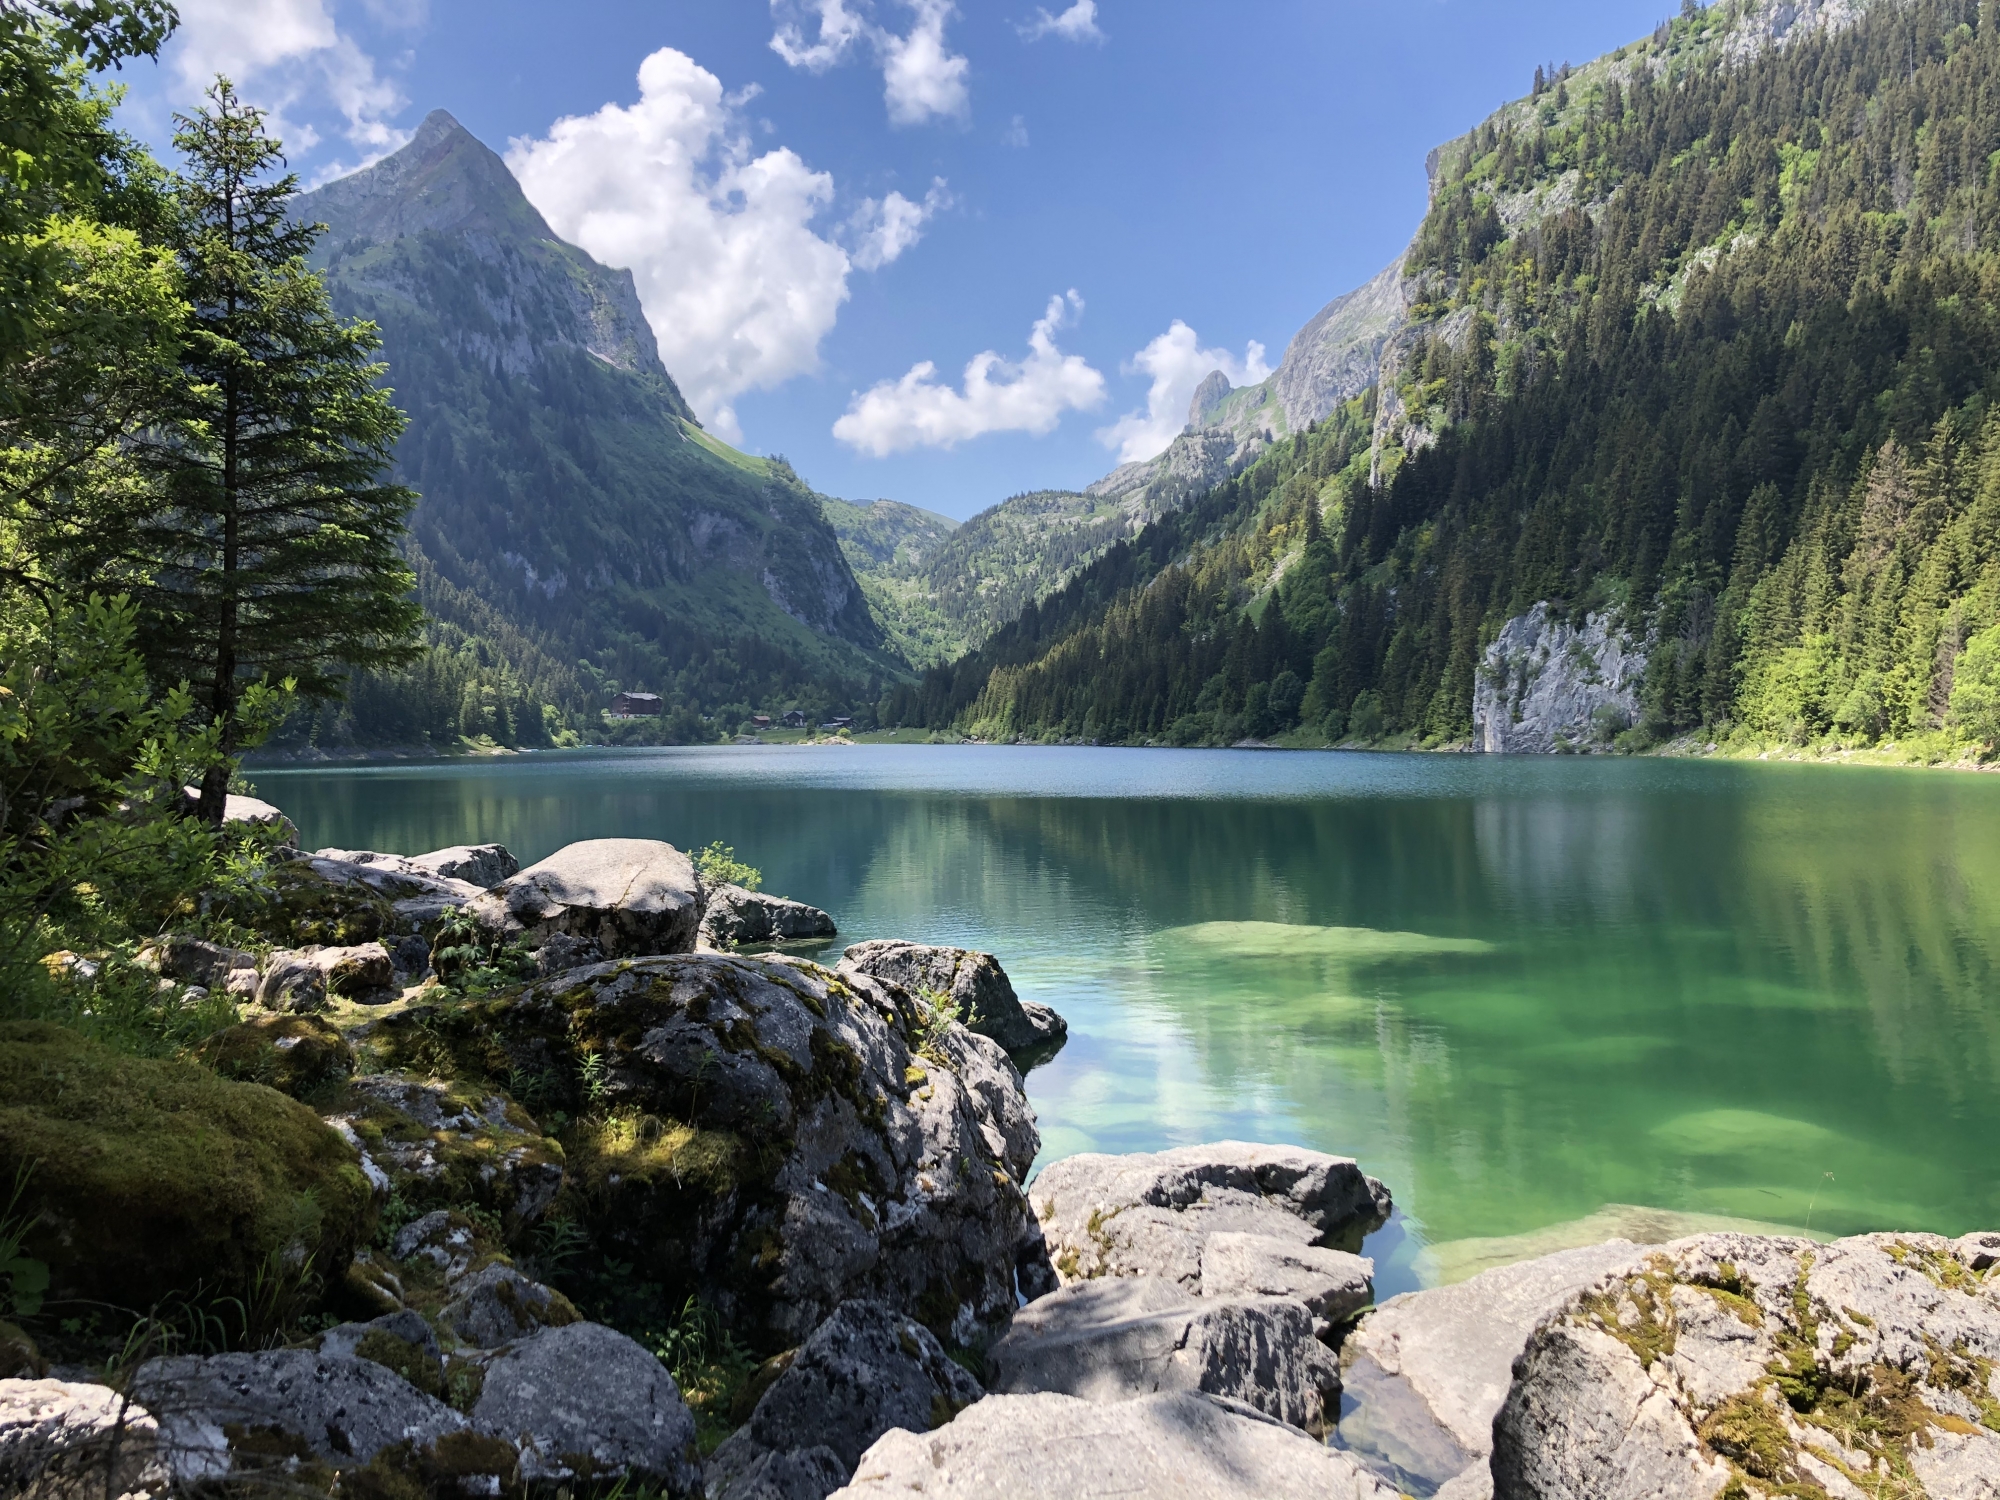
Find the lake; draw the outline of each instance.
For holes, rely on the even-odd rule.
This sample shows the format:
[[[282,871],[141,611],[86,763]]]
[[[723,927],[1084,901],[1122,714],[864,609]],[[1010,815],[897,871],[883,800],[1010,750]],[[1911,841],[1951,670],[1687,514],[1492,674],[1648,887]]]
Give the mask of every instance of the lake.
[[[1071,1022],[1069,1046],[1027,1080],[1049,1160],[1083,1150],[1136,1151],[1224,1137],[1286,1141],[1355,1156],[1394,1190],[1398,1217],[1372,1240],[1380,1296],[1572,1243],[1741,1222],[1834,1234],[1888,1228],[1960,1232],[2000,1226],[2000,776],[1699,761],[1039,748],[859,746],[573,752],[482,761],[258,770],[253,779],[300,824],[305,844],[418,852],[461,842],[504,842],[526,864],[575,839],[636,835],[692,848],[722,839],[765,873],[764,888],[827,908],[847,942],[893,936],[994,951],[1023,995],[1055,1005]]]

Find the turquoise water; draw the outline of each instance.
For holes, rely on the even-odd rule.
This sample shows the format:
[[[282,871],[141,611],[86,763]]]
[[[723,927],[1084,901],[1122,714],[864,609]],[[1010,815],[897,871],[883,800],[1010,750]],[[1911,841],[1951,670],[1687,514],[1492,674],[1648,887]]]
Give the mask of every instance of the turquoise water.
[[[578,838],[642,835],[694,847],[720,838],[765,872],[765,888],[827,908],[847,941],[899,936],[996,952],[1022,994],[1055,1005],[1072,1023],[1068,1048],[1028,1078],[1048,1160],[1081,1150],[1142,1150],[1227,1136],[1292,1141],[1356,1156],[1395,1191],[1399,1218],[1374,1241],[1384,1293],[1633,1225],[1661,1232],[1730,1219],[1840,1233],[1887,1227],[1955,1232],[2000,1225],[2000,974],[2000,776],[1706,762],[1080,749],[887,747],[678,749],[256,772],[259,789],[297,819],[308,844],[414,852],[461,842],[503,841],[526,863]]]

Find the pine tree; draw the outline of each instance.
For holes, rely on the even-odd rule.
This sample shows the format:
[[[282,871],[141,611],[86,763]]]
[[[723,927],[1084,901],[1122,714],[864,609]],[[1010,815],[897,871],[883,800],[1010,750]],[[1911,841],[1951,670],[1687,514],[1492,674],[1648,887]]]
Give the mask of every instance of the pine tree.
[[[323,228],[294,222],[287,211],[297,186],[258,111],[242,102],[226,79],[216,81],[204,110],[177,118],[176,146],[186,158],[173,237],[190,311],[178,405],[142,446],[164,502],[130,540],[151,581],[141,590],[150,662],[158,681],[189,681],[207,721],[220,727],[220,757],[201,782],[201,816],[220,825],[232,758],[257,731],[240,713],[251,684],[289,680],[308,701],[338,698],[348,669],[402,666],[417,658],[421,612],[410,596],[416,579],[396,548],[415,494],[384,479],[405,419],[376,382],[386,368],[373,360],[380,343],[372,323],[340,321],[305,257]]]

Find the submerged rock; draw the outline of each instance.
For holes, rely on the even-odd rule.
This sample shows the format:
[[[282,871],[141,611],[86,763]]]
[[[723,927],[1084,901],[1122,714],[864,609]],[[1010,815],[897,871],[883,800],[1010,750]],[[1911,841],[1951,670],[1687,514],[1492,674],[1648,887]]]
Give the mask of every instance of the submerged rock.
[[[1074,1156],[1050,1165],[1037,1177],[1031,1196],[1055,1269],[1065,1283],[1107,1276],[1162,1275],[1192,1294],[1201,1291],[1204,1245],[1216,1233],[1259,1235],[1299,1246],[1353,1244],[1386,1220],[1392,1205],[1387,1187],[1362,1173],[1355,1161],[1294,1147],[1224,1142],[1150,1154]]]
[[[1535,1326],[1601,1277],[1635,1263],[1646,1251],[1622,1239],[1484,1272],[1464,1282],[1394,1297],[1366,1316],[1342,1344],[1343,1381],[1357,1409],[1341,1422],[1341,1440],[1384,1471],[1435,1485],[1473,1469],[1483,1470],[1491,1452],[1493,1424],[1510,1387],[1513,1367]]]
[[[531,1483],[619,1476],[664,1487],[675,1497],[700,1493],[695,1421],[663,1363],[632,1340],[601,1325],[578,1323],[546,1329],[503,1350],[488,1363],[472,1419],[477,1431],[519,1448],[519,1477]]]
[[[851,945],[843,955],[839,971],[870,974],[919,995],[940,995],[957,1007],[960,1021],[969,1029],[996,1041],[1009,1052],[1023,1054],[1053,1051],[1067,1038],[1067,1023],[1049,1007],[1020,1001],[1003,969],[993,955],[955,948],[936,947],[895,940],[880,940]]]
[[[139,1310],[194,1293],[247,1299],[273,1266],[343,1267],[372,1224],[372,1192],[355,1151],[306,1106],[267,1088],[226,1080],[196,1063],[126,1056],[51,1024],[10,1021],[0,1030],[0,1181],[26,1180],[18,1210],[30,1224],[21,1252],[50,1267],[49,1296]]]
[[[524,938],[532,948],[559,934],[596,942],[607,957],[687,953],[694,947],[704,894],[691,858],[667,843],[637,839],[607,839],[575,843],[511,877],[467,905],[467,912],[504,939]]]
[[[927,1430],[949,1420],[984,1394],[977,1380],[948,1357],[932,1333],[908,1316],[879,1303],[852,1301],[842,1304],[788,1361],[758,1402],[748,1422],[718,1448],[705,1470],[708,1500],[744,1500],[763,1491],[783,1493],[819,1482],[818,1496],[846,1482],[867,1447],[893,1428]]]
[[[837,927],[828,913],[806,904],[726,884],[709,893],[699,929],[699,945],[706,950],[728,952],[747,945],[819,940],[837,936]]]
[[[1164,1392],[1191,1391],[1237,1400],[1290,1425],[1320,1433],[1338,1409],[1339,1377],[1336,1359],[1315,1336],[1313,1318],[1303,1303],[1288,1297],[1193,1297],[1170,1281],[1150,1276],[1082,1282],[1030,1303],[1019,1311],[1009,1332],[989,1353],[990,1388],[997,1393],[1057,1392],[1099,1402],[1119,1402]]]
[[[1823,1246],[1801,1239],[1714,1233],[1666,1246],[1574,1295],[1530,1335],[1495,1425],[1491,1472],[1496,1500],[1562,1496],[1685,1495],[1774,1492],[1873,1495],[1886,1484],[1941,1500],[1971,1500],[2000,1492],[2000,1399],[1992,1375],[2000,1356],[2000,1278],[1975,1268],[1964,1244],[1932,1235],[1866,1235]]]
[[[1245,1408],[1193,1393],[1150,1396],[1108,1407],[1058,1394],[989,1396],[933,1432],[891,1431],[865,1453],[850,1484],[836,1492],[836,1500],[883,1500],[887,1497],[922,1496],[926,1500],[1085,1500],[1096,1495],[1185,1496],[1216,1500],[1399,1500],[1396,1495],[1344,1454]]]

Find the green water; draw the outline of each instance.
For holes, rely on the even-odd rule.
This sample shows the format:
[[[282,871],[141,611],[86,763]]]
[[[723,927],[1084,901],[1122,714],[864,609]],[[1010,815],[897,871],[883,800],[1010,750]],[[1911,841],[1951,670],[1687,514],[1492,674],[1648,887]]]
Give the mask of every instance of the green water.
[[[997,748],[861,747],[598,752],[489,762],[257,772],[260,789],[297,819],[309,844],[417,851],[460,842],[504,841],[526,862],[582,837],[650,836],[691,847],[721,838],[765,871],[767,888],[829,909],[847,941],[896,935],[998,953],[1022,994],[1054,1004],[1071,1021],[1070,1045],[1028,1080],[1049,1160],[1081,1150],[1139,1150],[1226,1136],[1292,1141],[1356,1156],[1394,1189],[1399,1218],[1374,1241],[1384,1292],[1636,1224],[1669,1229],[1726,1218],[1841,1232],[2000,1227],[2000,779],[1939,773],[1663,761]]]

